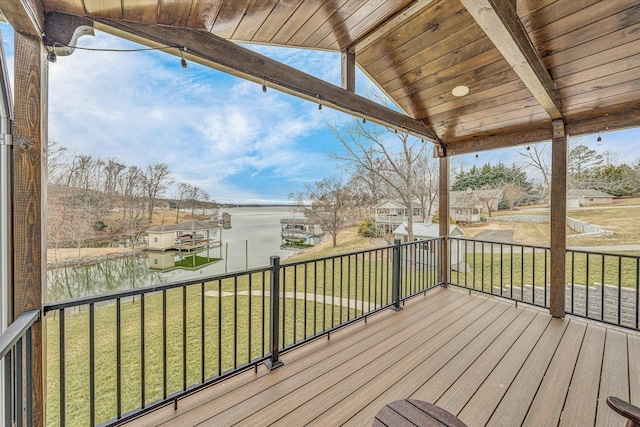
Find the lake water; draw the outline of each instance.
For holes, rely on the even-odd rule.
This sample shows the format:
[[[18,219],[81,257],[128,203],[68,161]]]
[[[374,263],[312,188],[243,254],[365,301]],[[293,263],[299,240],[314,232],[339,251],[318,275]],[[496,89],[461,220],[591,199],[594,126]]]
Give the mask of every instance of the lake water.
[[[231,229],[222,230],[222,247],[208,250],[208,257],[220,257],[224,259],[199,268],[186,269],[178,268],[162,271],[151,268],[149,257],[145,252],[144,256],[107,261],[93,265],[61,268],[48,271],[48,301],[57,301],[112,292],[119,290],[136,288],[158,284],[242,270],[247,267],[252,268],[268,266],[272,255],[280,256],[284,260],[297,252],[281,248],[281,230],[280,219],[295,216],[292,207],[258,207],[256,208],[233,208],[221,209],[220,213],[227,212],[231,214]]]

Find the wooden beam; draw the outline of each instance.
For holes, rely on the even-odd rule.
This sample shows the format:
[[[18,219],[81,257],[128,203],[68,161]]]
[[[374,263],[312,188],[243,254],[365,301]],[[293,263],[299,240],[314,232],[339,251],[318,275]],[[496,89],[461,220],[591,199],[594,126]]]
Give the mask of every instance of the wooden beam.
[[[151,47],[167,46],[186,47],[185,58],[199,63],[260,84],[264,82],[268,86],[307,100],[312,101],[417,137],[433,141],[437,140],[437,136],[422,122],[343,89],[214,35],[183,28],[175,28],[101,19],[94,23],[95,28]],[[180,51],[176,50],[167,52],[178,56]]]
[[[567,166],[568,136],[565,132],[563,120],[553,120],[552,156],[552,170],[550,218],[551,235],[550,250],[550,296],[549,305],[551,315],[555,317],[565,317],[565,302],[566,268],[565,262],[566,252],[566,236],[567,214],[566,205],[567,183]]]
[[[439,215],[439,236],[444,237],[441,248],[439,267],[439,279],[443,286],[447,288],[449,281],[449,249],[450,242],[448,241],[449,235],[449,227],[450,207],[449,198],[450,176],[450,163],[448,157],[441,157],[439,160],[439,201],[438,211]]]
[[[492,42],[552,119],[562,118],[560,101],[552,79],[536,52],[529,38],[516,13],[513,2],[509,0],[461,0],[466,9],[481,27]]]
[[[355,52],[346,49],[341,52],[341,87],[346,90],[350,92],[355,93]]]
[[[4,0],[1,7],[2,13],[15,31],[33,36],[40,37],[44,36],[44,10],[41,2],[36,0]]]
[[[360,52],[397,27],[410,18],[423,10],[427,6],[433,2],[433,0],[416,0],[404,9],[391,17],[364,36],[355,45],[355,53]]]
[[[491,150],[505,148],[551,140],[552,134],[550,123],[543,127],[519,128],[513,129],[504,133],[487,135],[483,135],[476,137],[457,139],[448,139],[443,141],[447,148],[447,155],[459,155]]]
[[[12,175],[13,179],[12,193],[13,197],[13,232],[14,276],[11,294],[13,307],[12,321],[24,312],[32,310],[42,310],[46,286],[45,240],[43,236],[44,225],[42,174],[43,145],[46,141],[47,115],[47,86],[48,64],[41,38],[15,32],[15,75],[13,159]],[[34,391],[33,407],[27,410],[33,412],[36,427],[44,425],[43,352],[43,320],[33,325],[33,358],[32,375]]]

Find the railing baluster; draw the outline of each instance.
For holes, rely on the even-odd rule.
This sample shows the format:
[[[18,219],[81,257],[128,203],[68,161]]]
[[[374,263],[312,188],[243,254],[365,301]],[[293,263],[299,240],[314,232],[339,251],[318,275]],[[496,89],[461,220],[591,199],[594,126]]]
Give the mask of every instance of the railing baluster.
[[[252,323],[253,325],[252,318],[252,277],[251,273],[248,277],[248,313],[247,326],[248,334],[247,357],[247,361],[252,361]]]
[[[589,255],[587,252],[586,257],[586,271],[585,292],[585,317],[589,317],[589,275],[590,271],[589,266]]]
[[[95,420],[95,312],[94,305],[92,302],[89,306],[89,348],[90,370],[90,379],[89,377],[90,385],[90,425],[92,426],[96,425]]]
[[[293,291],[294,295],[293,298],[293,323],[292,327],[293,333],[293,344],[297,341],[297,287],[297,278],[298,264],[292,267],[294,272],[293,281]],[[286,305],[286,295],[282,302]],[[286,294],[286,287],[284,291]]]
[[[66,398],[65,394],[66,390],[66,371],[65,348],[65,309],[63,308],[58,310],[59,316],[59,362],[60,382],[59,395],[60,393],[59,410],[60,425],[66,425]],[[10,425],[9,423],[4,425]]]
[[[140,294],[140,322],[141,326],[140,330],[141,336],[140,334],[141,344],[140,348],[141,364],[140,363],[141,370],[141,408],[146,408],[146,390],[145,371],[146,367],[145,352],[145,294]]]
[[[205,357],[206,353],[206,331],[205,327],[206,323],[206,316],[205,293],[205,283],[204,281],[200,283],[200,306],[201,310],[200,327],[200,345],[201,353],[200,358],[201,378],[201,382],[205,382],[205,369],[206,361]]]
[[[636,275],[635,273],[636,279],[635,284],[636,288],[635,309],[635,328],[640,329],[640,290],[640,257],[636,259]]]
[[[26,423],[26,427],[32,427],[34,415],[32,408],[33,408],[33,391],[34,393],[33,384],[33,342],[32,329],[30,328],[25,335],[25,362],[26,368],[25,381],[26,397],[25,395]]]
[[[4,406],[5,410],[4,417],[5,418],[4,423],[5,426],[12,426],[15,409],[15,398],[14,391],[16,388],[14,384],[15,377],[13,367],[13,355],[14,349],[12,349],[4,356]]]
[[[222,375],[223,368],[222,363],[222,354],[223,350],[222,343],[223,323],[222,298],[223,300],[222,291],[222,279],[218,279],[218,326],[217,337],[218,341],[217,354],[218,376]]]
[[[182,300],[183,304],[182,309],[182,362],[183,391],[186,391],[187,387],[187,287],[185,286],[183,287]]]
[[[604,320],[604,312],[605,292],[605,257],[606,256],[602,255],[601,260],[601,320]]]
[[[166,399],[168,394],[167,389],[167,335],[167,292],[165,288],[162,292],[162,371],[163,383],[162,387],[163,393],[163,399]]]
[[[574,288],[575,280],[575,252],[571,252],[571,314],[575,314],[574,304],[575,298]]]
[[[16,425],[22,427],[24,421],[23,382],[24,379],[23,374],[23,339],[21,338],[15,343],[15,373],[16,383],[14,392],[16,396]]]
[[[622,288],[622,258],[618,256],[618,302],[617,319],[617,323],[621,325],[621,304],[622,294],[621,296]]]
[[[116,412],[118,420],[122,415],[122,398],[121,394],[122,388],[122,352],[121,343],[122,339],[121,328],[121,299],[117,297],[116,302]]]

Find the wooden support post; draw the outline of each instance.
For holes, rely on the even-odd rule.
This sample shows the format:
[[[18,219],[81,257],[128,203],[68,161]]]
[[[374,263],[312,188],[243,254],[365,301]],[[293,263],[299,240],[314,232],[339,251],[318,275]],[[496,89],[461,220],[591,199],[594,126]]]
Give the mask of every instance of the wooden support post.
[[[552,156],[552,173],[550,219],[551,233],[551,251],[550,302],[549,300],[550,314],[555,317],[565,317],[565,302],[566,268],[565,262],[566,254],[566,206],[567,160],[568,138],[564,128],[564,122],[560,120],[553,120]]]
[[[44,228],[42,170],[43,146],[46,142],[47,114],[47,92],[48,66],[44,49],[40,38],[15,32],[15,95],[13,155],[13,209],[14,277],[11,295],[13,309],[12,320],[16,319],[24,312],[43,309],[44,300],[45,278],[44,245],[43,232]],[[33,355],[32,378],[34,391],[33,407],[26,411],[33,413],[34,426],[44,426],[44,351],[43,328],[44,320],[33,325]]]
[[[341,88],[351,92],[355,92],[355,53],[349,49],[346,49],[341,52]]]
[[[449,192],[450,170],[449,157],[440,157],[439,162],[439,236],[444,238],[441,246],[439,268],[439,280],[444,287],[448,287],[450,266],[449,265],[449,219],[450,215]]]

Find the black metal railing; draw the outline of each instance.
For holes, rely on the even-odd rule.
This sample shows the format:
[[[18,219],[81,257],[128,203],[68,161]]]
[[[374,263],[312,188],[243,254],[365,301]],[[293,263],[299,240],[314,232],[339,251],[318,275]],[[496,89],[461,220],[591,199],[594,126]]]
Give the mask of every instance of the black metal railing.
[[[566,312],[574,315],[600,321],[606,323],[633,329],[640,330],[639,314],[640,304],[640,256],[633,255],[592,252],[576,250],[567,250],[567,265]]]
[[[45,305],[48,353],[47,410],[47,425],[66,425],[68,420],[84,425],[116,424],[173,401],[177,406],[179,398],[240,371],[265,363],[271,369],[282,365],[281,353],[389,307],[400,308],[401,302],[438,285],[437,263],[441,253],[442,238],[402,244],[398,240],[392,246],[308,260],[281,264],[278,257],[272,257],[269,267],[50,304]]]
[[[450,274],[450,283],[469,290],[506,298],[517,301],[541,307],[549,307],[550,248],[545,247],[526,245],[499,243],[488,241],[458,238],[450,237],[449,242]]]
[[[449,248],[451,261],[450,274],[450,283],[463,288],[547,308],[549,307],[550,261],[550,249],[546,247],[512,244],[457,238],[450,238]],[[570,314],[640,331],[640,256],[628,254],[616,254],[567,249],[566,254],[565,311]]]
[[[34,424],[34,414],[32,409],[34,399],[33,376],[33,350],[32,327],[40,318],[40,310],[35,310],[21,314],[0,336],[0,358],[3,362],[3,370],[4,412],[3,425],[20,427],[25,426],[30,426]]]

